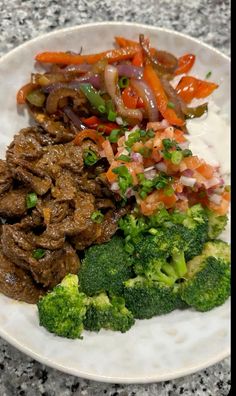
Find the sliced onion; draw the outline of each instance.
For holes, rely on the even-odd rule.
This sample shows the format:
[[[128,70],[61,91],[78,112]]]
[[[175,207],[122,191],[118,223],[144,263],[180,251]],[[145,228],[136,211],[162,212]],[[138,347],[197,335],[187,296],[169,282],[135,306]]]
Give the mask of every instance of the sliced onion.
[[[88,129],[87,128],[87,126],[82,123],[80,119],[72,109],[68,107],[67,107],[63,109],[63,111],[66,115],[71,121],[74,126],[80,130]]]
[[[180,181],[184,186],[193,187],[195,185],[196,181],[196,179],[194,178],[183,176],[180,177]]]
[[[208,197],[209,200],[217,205],[221,205],[220,204],[222,200],[222,197],[220,195],[216,194],[213,194]]]
[[[166,172],[167,170],[167,166],[164,162],[160,162],[155,165],[156,169],[162,172]]]
[[[90,83],[94,88],[99,89],[101,88],[101,78],[99,74],[95,74],[91,75],[85,75],[77,79],[77,82]]]
[[[166,78],[161,78],[161,82],[164,89],[169,99],[174,105],[174,110],[177,115],[177,116],[183,120],[185,120],[184,113],[182,109],[182,104],[180,99],[175,90]]]
[[[66,66],[63,70],[62,68],[61,71],[63,73],[71,72],[72,73],[86,73],[91,70],[92,65],[85,63],[81,64],[75,64]]]
[[[123,102],[117,82],[118,82],[118,71],[116,67],[112,65],[107,65],[105,68],[104,77],[105,75],[105,83],[106,89],[108,93],[111,97],[115,104],[118,114],[128,120],[129,123],[134,125],[142,121],[143,116],[142,113],[139,109],[129,109],[125,107]]]
[[[130,78],[134,78],[139,79],[143,77],[143,69],[142,67],[132,66],[134,65],[123,63],[125,64],[121,64],[117,65],[117,68],[119,76],[124,76]]]
[[[144,103],[146,111],[147,111],[149,121],[153,122],[154,121],[158,121],[159,117],[159,113],[155,97],[153,92],[149,86],[143,80],[139,80],[131,79],[130,83],[131,87],[133,87],[137,93],[142,99]]]
[[[93,88],[99,89],[101,86],[101,79],[99,75],[95,75],[87,76],[85,75],[81,77],[76,79],[69,82],[58,82],[50,84],[41,88],[44,93],[50,93],[55,91],[61,88],[68,88],[78,90],[80,89],[81,83],[89,83],[95,87]]]
[[[78,97],[78,93],[74,90],[69,88],[59,88],[59,89],[52,92],[48,95],[46,102],[46,109],[48,114],[52,114],[56,113],[58,106],[58,102],[62,99],[66,97],[76,98]]]

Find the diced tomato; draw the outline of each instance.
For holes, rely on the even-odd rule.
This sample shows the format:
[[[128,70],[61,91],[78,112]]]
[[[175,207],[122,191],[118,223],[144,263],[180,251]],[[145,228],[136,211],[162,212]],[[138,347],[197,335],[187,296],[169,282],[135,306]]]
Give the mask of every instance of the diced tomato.
[[[128,168],[129,172],[131,175],[133,179],[133,185],[138,185],[139,182],[137,176],[138,173],[143,173],[143,165],[139,163],[135,162],[129,162],[131,163],[127,163],[126,166]]]
[[[163,190],[157,190],[147,196],[147,198],[143,200],[140,200],[140,205],[141,211],[144,215],[149,216],[153,214],[157,209],[160,205],[160,202],[164,203],[164,204],[167,209],[172,207],[175,205],[177,198],[175,194],[170,195],[172,196],[167,196],[164,192]]]
[[[104,133],[107,135],[110,135],[111,131],[115,129],[119,129],[120,128],[118,124],[111,122],[107,122],[103,124],[99,124],[97,128],[98,128],[99,132]]]
[[[191,156],[184,158],[185,159],[181,162],[184,162],[187,168],[193,170],[197,168],[202,164],[202,160],[197,156]]]
[[[197,168],[197,172],[198,172],[204,177],[207,179],[211,179],[213,177],[214,169],[212,166],[206,163],[204,163]]]
[[[187,141],[187,140],[184,135],[184,132],[183,131],[179,129],[175,129],[174,132],[174,137],[173,135],[174,140],[178,143],[182,143],[186,141]]]
[[[219,215],[225,215],[228,211],[229,206],[229,202],[225,199],[222,199],[220,205],[218,205],[210,201],[209,201],[207,206],[212,210],[218,214]]]
[[[102,147],[104,151],[105,155],[107,159],[110,164],[113,162],[114,158],[114,153],[110,142],[108,141],[110,140],[106,140],[102,143]]]
[[[116,161],[113,161],[108,170],[106,173],[106,177],[109,182],[110,184],[111,182],[111,184],[117,180],[117,174],[115,174],[112,170],[117,167],[120,166],[120,162]]]
[[[157,148],[153,148],[152,152],[151,157],[155,162],[159,162],[160,161],[162,157],[160,152]]]

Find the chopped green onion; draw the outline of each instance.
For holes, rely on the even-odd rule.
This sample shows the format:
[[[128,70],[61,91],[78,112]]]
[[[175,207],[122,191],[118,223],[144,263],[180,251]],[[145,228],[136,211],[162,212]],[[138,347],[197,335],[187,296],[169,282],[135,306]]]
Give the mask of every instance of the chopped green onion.
[[[105,101],[98,92],[99,91],[96,91],[92,85],[88,83],[83,83],[80,85],[80,89],[84,95],[85,95],[92,106],[99,110],[100,112],[105,112],[106,110],[106,103]]]
[[[110,134],[108,138],[111,143],[116,143],[118,141],[120,133],[121,133],[121,130],[119,129],[113,129]]]
[[[128,188],[132,186],[133,185],[133,181],[132,177],[127,168],[125,165],[121,165],[121,166],[112,169],[112,172],[118,175],[118,184],[122,193],[124,194]]]
[[[139,141],[140,141],[140,130],[137,130],[129,134],[128,139],[126,142],[126,146],[131,147],[133,146],[133,144]]]
[[[34,193],[31,193],[27,194],[26,199],[26,205],[28,209],[35,207],[37,203],[38,198],[37,197],[36,193],[32,192]]]
[[[99,158],[96,153],[92,150],[90,149],[86,149],[88,150],[84,150],[83,156],[84,160],[84,164],[88,166],[92,166],[93,165],[97,162]]]
[[[104,218],[104,215],[100,212],[102,211],[96,210],[98,211],[94,211],[91,216],[91,220],[96,223],[102,223]]]
[[[105,113],[106,111],[106,109],[104,105],[99,105],[98,107],[98,111],[101,113]]]
[[[140,130],[140,135],[141,137],[145,137],[146,135],[146,131],[144,130]]]
[[[119,87],[121,88],[125,88],[129,86],[129,79],[126,77],[124,76],[120,78],[118,82]]]
[[[36,258],[34,259],[38,260],[44,257],[46,253],[46,251],[44,249],[40,248],[36,249],[35,249],[32,254],[33,258]]]
[[[116,159],[126,162],[130,162],[131,160],[131,158],[129,156],[122,154]]]
[[[44,103],[46,98],[44,94],[39,89],[37,90],[31,91],[26,97],[27,100],[33,105],[37,107],[42,107]]]
[[[171,154],[171,162],[176,165],[178,165],[181,161],[183,157],[183,155],[181,151],[173,151]]]
[[[210,78],[211,74],[212,76],[212,71],[210,71],[206,74],[205,78],[207,79]]]
[[[141,147],[138,152],[145,158],[148,158],[149,157],[151,153],[151,149],[145,146],[143,147]]]
[[[112,110],[109,110],[107,119],[112,122],[116,120],[117,114],[117,113]]]
[[[163,152],[162,150],[163,156],[165,159],[171,159],[172,154],[171,156],[171,154],[172,153],[166,150],[164,150]]]
[[[170,100],[167,104],[168,109],[169,108],[173,108],[171,109],[175,108],[175,104],[172,102]]]
[[[164,148],[166,149],[164,150],[167,150],[171,148],[176,147],[177,142],[174,140],[168,139],[170,138],[164,138],[166,139],[162,139],[162,143]]]
[[[169,186],[164,189],[164,194],[167,196],[172,196],[174,192],[174,190],[172,186]]]
[[[188,149],[185,149],[182,151],[183,157],[187,157],[192,155],[192,151]]]
[[[155,136],[155,134],[153,130],[151,129],[149,130],[148,130],[146,134],[147,134],[147,136],[151,138]]]

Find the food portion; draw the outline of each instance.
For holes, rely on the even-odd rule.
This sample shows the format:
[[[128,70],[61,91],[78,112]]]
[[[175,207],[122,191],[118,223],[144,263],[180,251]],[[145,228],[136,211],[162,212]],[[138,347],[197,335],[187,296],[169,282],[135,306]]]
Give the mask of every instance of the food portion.
[[[27,107],[35,125],[24,129],[15,135],[6,152],[6,160],[0,160],[0,205],[1,227],[0,256],[0,291],[9,297],[29,303],[37,303],[40,324],[56,335],[71,338],[82,338],[83,330],[96,331],[103,329],[125,332],[134,324],[136,319],[146,319],[189,307],[204,312],[224,303],[230,294],[230,268],[229,245],[218,239],[226,226],[230,197],[230,188],[222,178],[219,167],[196,155],[191,151],[188,136],[188,119],[207,117],[208,105],[206,98],[219,86],[207,78],[199,79],[191,75],[191,69],[196,61],[194,54],[184,54],[178,59],[168,52],[152,47],[149,39],[140,34],[138,42],[121,37],[115,37],[116,48],[97,54],[76,54],[72,52],[48,52],[36,54],[36,60],[47,70],[42,73],[32,73],[30,81],[19,89],[16,98],[18,105]]]

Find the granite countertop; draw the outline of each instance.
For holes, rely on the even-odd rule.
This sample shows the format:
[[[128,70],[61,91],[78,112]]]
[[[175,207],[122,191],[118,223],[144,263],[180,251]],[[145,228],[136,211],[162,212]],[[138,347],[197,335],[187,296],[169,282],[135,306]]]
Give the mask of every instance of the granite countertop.
[[[230,49],[230,0],[193,0],[189,2],[182,0],[121,0],[38,0],[0,0],[0,56],[22,43],[41,34],[60,28],[96,21],[133,21],[173,29],[196,37],[229,55]],[[99,383],[82,379],[62,373],[38,363],[17,350],[6,342],[0,339],[0,396],[68,396],[72,395],[81,396],[98,396],[102,395],[113,396],[175,396],[179,395],[212,396],[227,396],[230,389],[230,362],[229,358],[205,370],[192,375],[175,380],[161,383],[144,385],[123,385]]]

